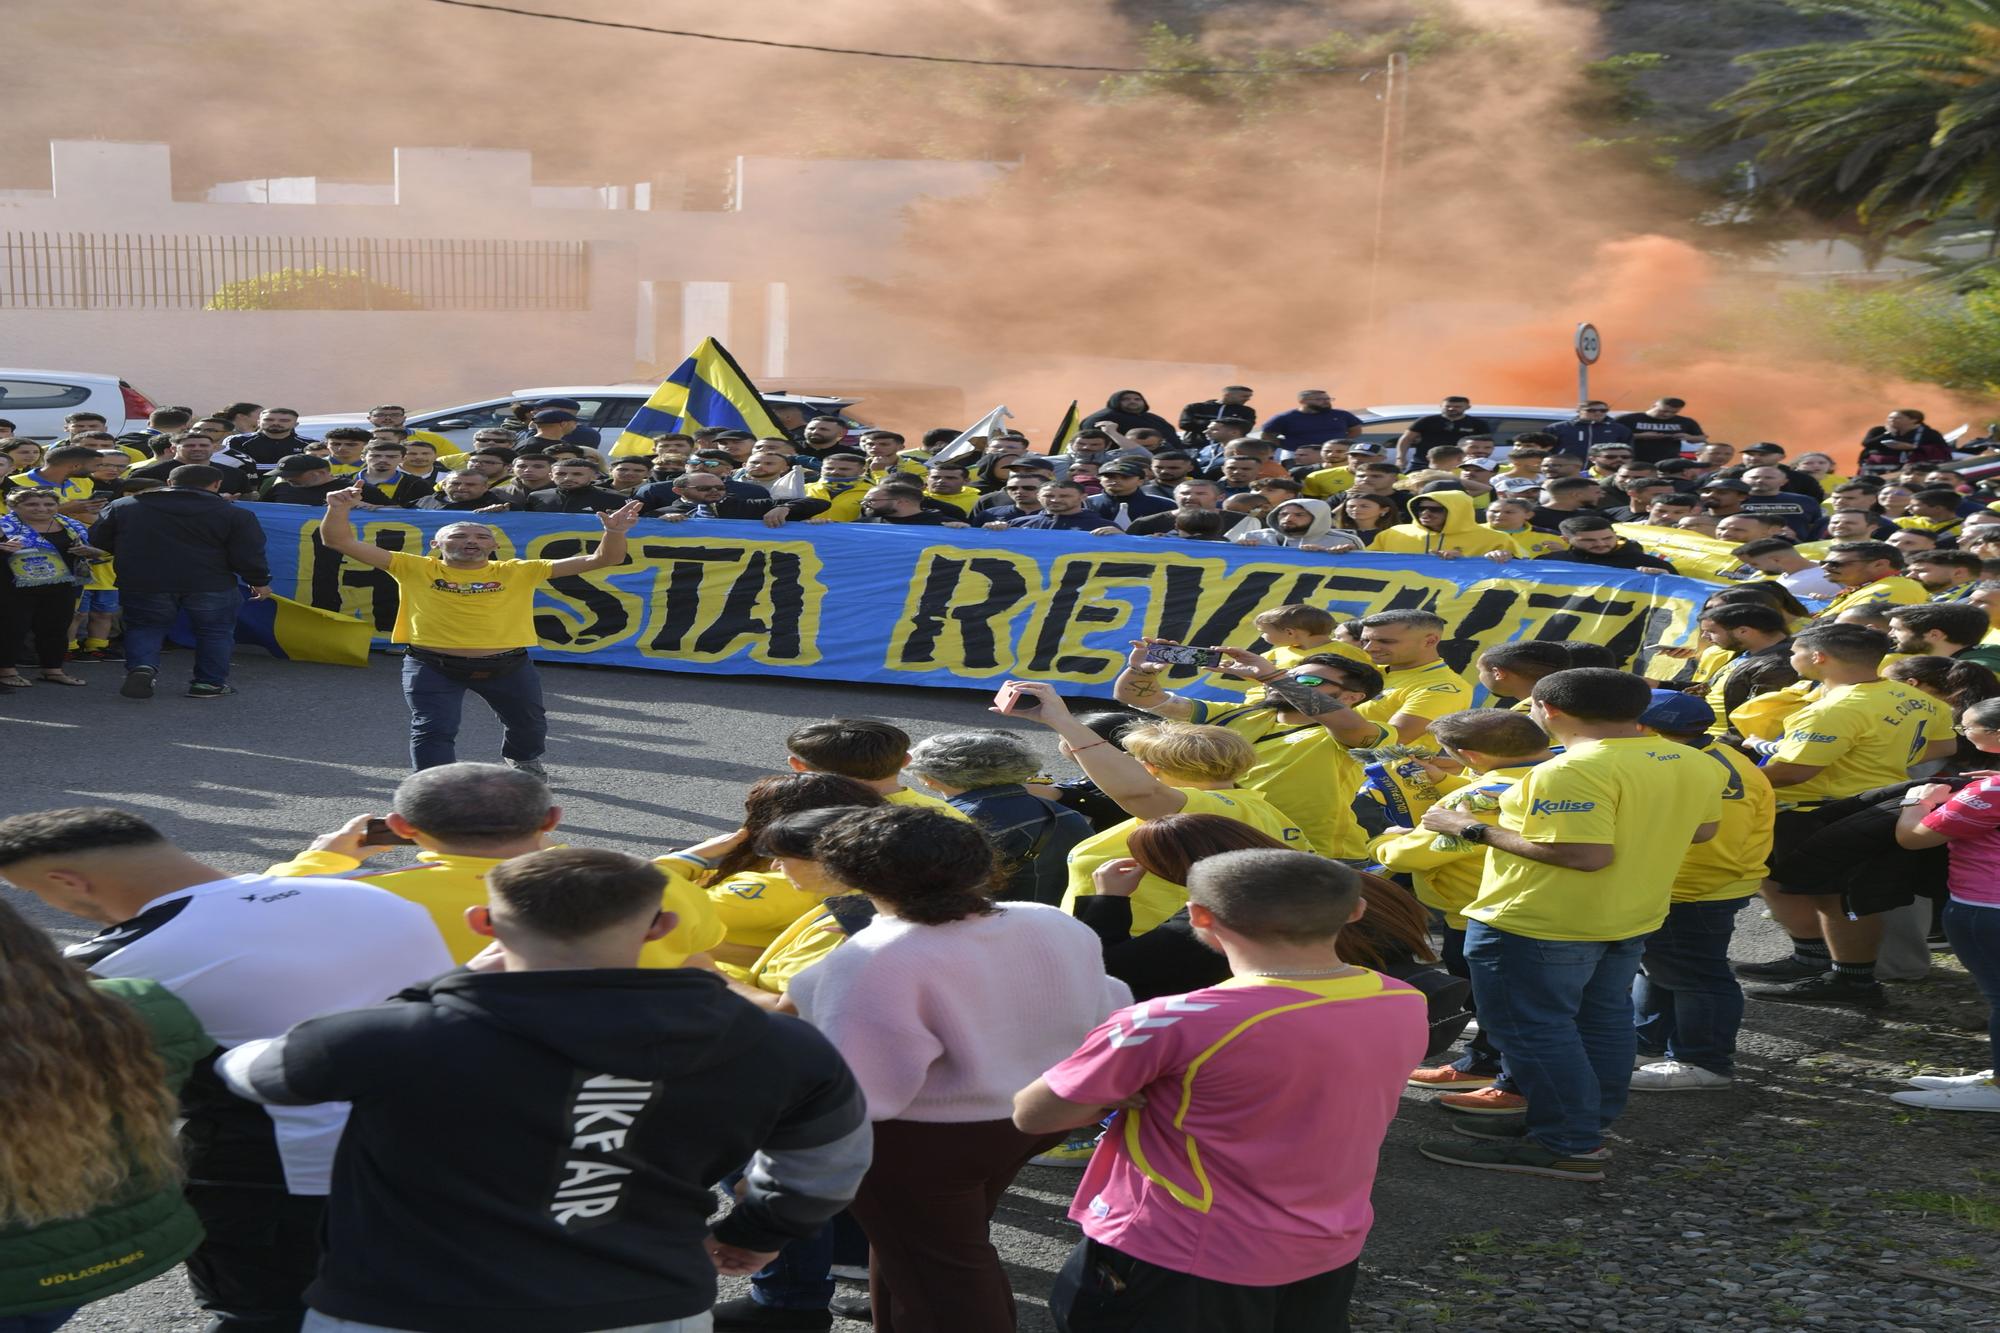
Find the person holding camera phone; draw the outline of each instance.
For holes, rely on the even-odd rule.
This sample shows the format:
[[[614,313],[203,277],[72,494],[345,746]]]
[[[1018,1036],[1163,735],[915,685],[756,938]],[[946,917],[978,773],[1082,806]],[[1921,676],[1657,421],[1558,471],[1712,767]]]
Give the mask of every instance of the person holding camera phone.
[[[1109,743],[1072,715],[1053,687],[1043,682],[1008,681],[996,696],[993,712],[1041,723],[1059,735],[1064,753],[1074,759],[1105,794],[1130,816],[1126,821],[1078,843],[1069,856],[1069,884],[1063,906],[1069,910],[1077,898],[1095,892],[1094,871],[1105,862],[1130,858],[1129,836],[1143,821],[1181,812],[1220,815],[1261,830],[1292,849],[1313,850],[1305,832],[1260,794],[1240,784],[1258,758],[1248,741],[1225,728],[1166,721],[1136,727],[1122,738],[1123,750]],[[1185,903],[1185,888],[1147,874],[1132,894],[1133,934],[1144,933],[1174,914]]]
[[[400,602],[392,639],[409,646],[403,669],[403,689],[411,710],[411,758],[416,771],[453,762],[464,696],[469,690],[487,701],[503,724],[502,758],[508,765],[546,781],[542,763],[547,731],[539,675],[527,652],[539,642],[532,615],[535,590],[550,580],[618,565],[625,560],[626,536],[641,515],[637,500],[598,517],[605,533],[595,552],[562,560],[493,560],[499,542],[494,528],[478,523],[452,523],[433,534],[431,555],[392,552],[358,539],[349,514],[363,499],[358,488],[330,493],[318,536],[325,547],[390,574],[397,582]]]

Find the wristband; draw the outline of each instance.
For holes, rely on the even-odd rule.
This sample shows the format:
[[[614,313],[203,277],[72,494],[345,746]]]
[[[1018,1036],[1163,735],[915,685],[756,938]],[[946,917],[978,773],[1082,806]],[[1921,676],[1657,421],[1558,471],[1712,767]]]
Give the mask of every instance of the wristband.
[[[1065,742],[1063,747],[1072,757],[1081,751],[1110,743],[1106,740],[1100,739],[1092,743],[1081,746],[1072,746]]]

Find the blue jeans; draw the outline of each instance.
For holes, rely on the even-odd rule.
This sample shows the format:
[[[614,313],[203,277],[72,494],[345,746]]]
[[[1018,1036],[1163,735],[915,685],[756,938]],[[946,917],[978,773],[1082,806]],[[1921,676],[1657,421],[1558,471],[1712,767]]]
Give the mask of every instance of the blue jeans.
[[[1551,1150],[1567,1153],[1594,1151],[1626,1103],[1637,1041],[1631,1018],[1630,992],[1644,937],[1618,941],[1551,941],[1516,935],[1474,920],[1468,923],[1465,946],[1480,1022],[1500,1049],[1507,1078],[1528,1099],[1527,1126],[1529,1136]]]
[[[1505,1082],[1502,1057],[1483,1022],[1479,1029],[1466,1045],[1464,1053],[1452,1063],[1454,1068],[1467,1073],[1498,1075],[1495,1085],[1505,1091],[1517,1091]],[[1464,954],[1466,932],[1446,925],[1443,929],[1442,963],[1448,973],[1469,980],[1472,975]],[[1476,995],[1469,1006],[1476,1012]]]
[[[65,1310],[13,1316],[0,1316],[0,1333],[52,1333],[75,1315],[81,1307],[73,1307]]]
[[[1644,940],[1639,975],[1633,979],[1631,997],[1639,1049],[1727,1076],[1733,1072],[1733,1056],[1745,1006],[1743,993],[1730,965],[1728,953],[1737,914],[1747,898],[1673,903],[1662,927]]]
[[[1959,960],[1971,975],[1989,1007],[1990,1068],[2000,1069],[2000,907],[1973,906],[1953,900],[1946,903],[1943,916],[1945,934]]]
[[[411,712],[411,758],[414,771],[456,762],[455,741],[460,725],[464,695],[469,691],[485,700],[503,724],[502,758],[525,761],[537,759],[545,750],[547,727],[540,680],[535,664],[528,660],[509,672],[480,680],[458,679],[407,654],[403,662],[403,690]]]
[[[178,617],[184,613],[188,617],[195,642],[194,683],[222,685],[227,683],[238,615],[243,599],[242,591],[235,589],[199,592],[122,592],[125,623],[124,653],[127,671],[159,668],[162,642]]]

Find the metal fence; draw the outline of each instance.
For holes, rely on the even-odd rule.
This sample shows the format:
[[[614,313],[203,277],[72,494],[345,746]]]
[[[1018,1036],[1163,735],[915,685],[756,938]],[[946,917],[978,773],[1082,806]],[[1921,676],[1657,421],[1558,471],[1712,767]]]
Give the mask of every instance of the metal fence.
[[[589,308],[588,244],[580,241],[339,238],[299,236],[225,236],[18,232],[0,232],[0,309],[423,310],[579,310]]]

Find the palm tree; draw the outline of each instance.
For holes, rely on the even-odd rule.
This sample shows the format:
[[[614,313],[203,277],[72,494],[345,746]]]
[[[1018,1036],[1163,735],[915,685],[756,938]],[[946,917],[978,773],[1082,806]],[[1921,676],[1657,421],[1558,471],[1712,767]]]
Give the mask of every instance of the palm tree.
[[[2000,224],[2000,0],[1789,0],[1801,12],[1858,19],[1868,34],[1851,42],[1822,42],[1760,52],[1739,58],[1756,71],[1747,82],[1716,105],[1728,118],[1715,134],[1723,142],[1762,138],[1751,202],[1766,209],[1799,210],[1830,220],[1858,223],[1866,243],[1879,254],[1891,239],[1949,218],[1990,228]]]

